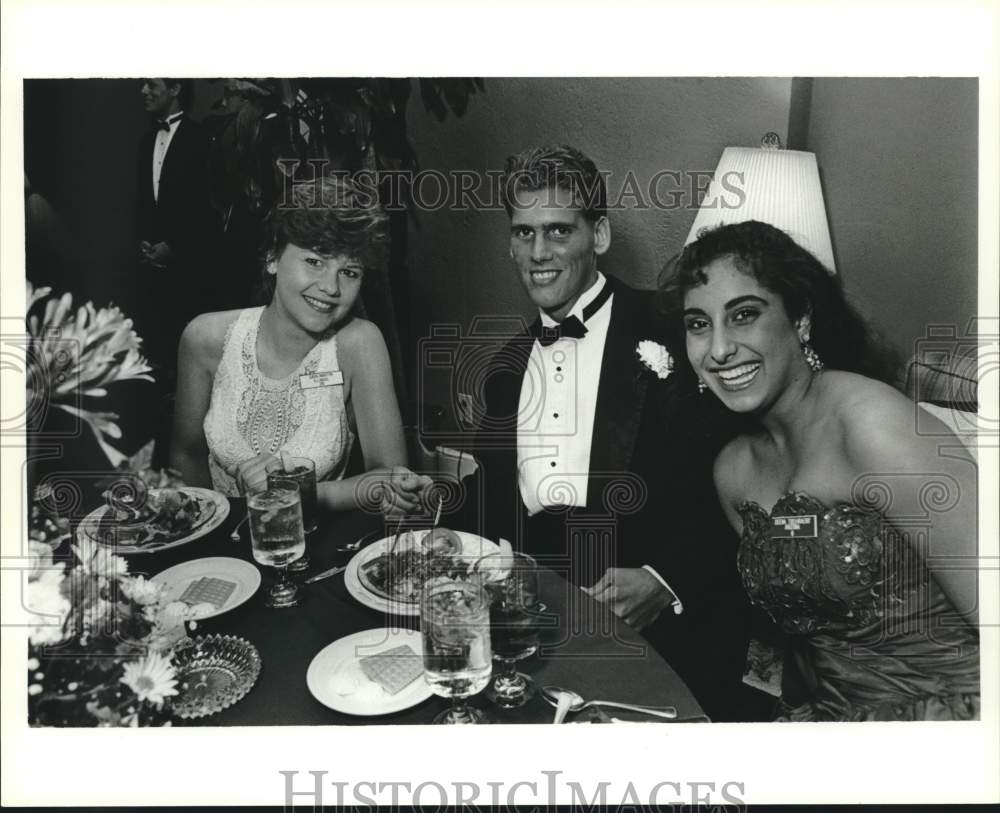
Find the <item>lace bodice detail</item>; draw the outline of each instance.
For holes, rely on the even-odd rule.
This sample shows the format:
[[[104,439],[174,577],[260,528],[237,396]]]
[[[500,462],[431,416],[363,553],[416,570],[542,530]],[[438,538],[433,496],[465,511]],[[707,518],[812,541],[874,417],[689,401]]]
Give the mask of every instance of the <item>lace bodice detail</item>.
[[[214,488],[232,496],[239,494],[235,480],[228,472],[236,464],[263,453],[277,454],[279,450],[314,459],[319,480],[341,477],[353,440],[341,383],[328,383],[324,386],[302,386],[306,382],[315,383],[321,373],[339,372],[336,335],[331,333],[315,345],[292,374],[281,380],[267,378],[259,369],[256,351],[257,335],[263,307],[243,310],[228,329],[220,362],[213,381],[210,406],[203,423],[209,450],[209,465]]]

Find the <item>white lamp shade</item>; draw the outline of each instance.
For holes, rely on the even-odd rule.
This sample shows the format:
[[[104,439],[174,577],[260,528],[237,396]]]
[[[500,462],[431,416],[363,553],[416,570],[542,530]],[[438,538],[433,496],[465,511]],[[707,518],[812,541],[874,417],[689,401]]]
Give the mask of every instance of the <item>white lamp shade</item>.
[[[781,229],[800,245],[812,253],[832,273],[836,272],[831,240],[816,160],[814,153],[779,149],[726,147],[684,245],[694,242],[703,230],[722,225],[754,220],[764,222]]]

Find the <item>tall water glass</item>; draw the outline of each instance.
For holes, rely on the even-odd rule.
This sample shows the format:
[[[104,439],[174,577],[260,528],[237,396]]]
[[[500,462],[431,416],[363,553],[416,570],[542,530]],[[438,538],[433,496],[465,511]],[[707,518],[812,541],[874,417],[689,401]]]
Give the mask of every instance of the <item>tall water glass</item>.
[[[467,705],[467,698],[481,691],[488,684],[492,670],[488,600],[477,583],[442,579],[429,581],[425,586],[421,598],[421,631],[425,679],[435,694],[451,698],[453,706],[433,719],[435,723],[455,724],[478,723],[485,719],[482,712]]]
[[[267,488],[295,488],[299,490],[302,508],[303,527],[306,534],[312,533],[318,526],[317,480],[314,460],[303,457],[282,455],[281,459],[271,462],[266,466]],[[308,552],[289,565],[289,571],[298,572],[307,570],[310,565]]]
[[[305,553],[305,536],[302,521],[300,496],[297,489],[270,489],[248,496],[247,503],[253,557],[259,564],[276,567],[278,579],[266,595],[265,606],[279,608],[297,605],[297,587],[287,579],[287,566]]]

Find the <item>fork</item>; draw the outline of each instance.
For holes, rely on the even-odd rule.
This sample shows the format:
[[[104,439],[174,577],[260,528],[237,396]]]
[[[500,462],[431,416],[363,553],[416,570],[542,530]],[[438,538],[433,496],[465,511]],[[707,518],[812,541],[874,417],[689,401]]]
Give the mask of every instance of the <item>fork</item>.
[[[353,552],[358,550],[366,539],[368,535],[366,535],[353,542],[345,544],[346,545],[336,547],[336,552]]]
[[[403,526],[407,518],[406,515],[399,520],[393,541],[390,547],[390,556],[396,548],[400,536],[402,532]],[[437,528],[439,523],[443,507],[443,498],[439,495],[438,500],[438,504],[433,522],[432,529]]]

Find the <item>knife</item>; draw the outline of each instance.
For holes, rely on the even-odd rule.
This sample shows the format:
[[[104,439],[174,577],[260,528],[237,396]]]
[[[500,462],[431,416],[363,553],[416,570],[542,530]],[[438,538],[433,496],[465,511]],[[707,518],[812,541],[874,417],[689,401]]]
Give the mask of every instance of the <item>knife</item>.
[[[347,569],[347,566],[336,566],[319,573],[306,579],[304,583],[309,584],[314,583],[339,574]]]

